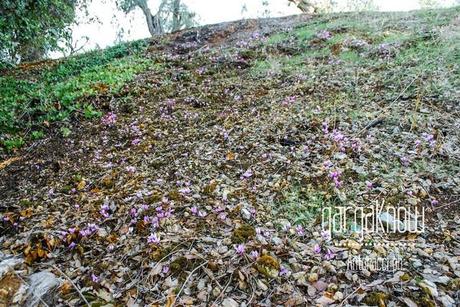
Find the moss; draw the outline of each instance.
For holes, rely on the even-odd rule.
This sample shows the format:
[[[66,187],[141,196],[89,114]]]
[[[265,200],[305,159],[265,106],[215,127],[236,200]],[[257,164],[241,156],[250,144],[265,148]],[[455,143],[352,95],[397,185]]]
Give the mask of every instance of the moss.
[[[175,190],[171,190],[168,194],[168,197],[170,200],[177,201],[181,200],[182,198],[181,194],[179,193],[177,189],[173,189]]]
[[[233,243],[242,243],[246,242],[250,239],[254,238],[256,234],[254,227],[248,224],[242,224],[241,226],[234,230],[231,239]]]
[[[109,189],[114,187],[115,185],[115,179],[116,179],[118,174],[116,171],[112,171],[111,173],[105,176],[101,179],[101,185],[104,187]]]
[[[258,259],[256,263],[256,267],[259,272],[265,276],[271,278],[275,278],[278,276],[280,267],[279,262],[273,257],[268,255],[264,255],[259,258]]]
[[[456,279],[452,279],[449,283],[449,287],[450,289],[455,291],[460,290],[460,278],[454,278]]]
[[[418,306],[425,307],[433,307],[437,306],[435,302],[427,295],[423,295],[418,302],[416,302]]]
[[[171,262],[170,267],[172,273],[179,273],[179,272],[184,270],[187,267],[189,259],[188,261],[187,258],[183,257],[176,258],[174,261]]]
[[[387,305],[388,299],[388,294],[387,294],[383,292],[372,292],[368,294],[367,294],[364,300],[364,303],[368,305],[375,306],[384,307]]]
[[[159,191],[152,191],[152,193],[147,199],[148,203],[154,203],[160,201],[162,198],[162,193]]]
[[[401,281],[406,282],[410,280],[411,278],[411,277],[408,273],[404,273],[400,278]]]

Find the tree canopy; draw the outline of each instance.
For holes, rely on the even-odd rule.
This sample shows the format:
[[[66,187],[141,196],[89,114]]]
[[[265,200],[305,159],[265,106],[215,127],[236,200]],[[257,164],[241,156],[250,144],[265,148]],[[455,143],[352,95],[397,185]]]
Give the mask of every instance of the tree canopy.
[[[81,5],[85,5],[87,0],[2,0],[0,3],[0,60],[3,64],[8,63],[16,63],[20,61],[29,61],[41,59],[48,52],[58,49],[58,43],[71,37],[70,25],[74,22],[77,8]]]
[[[155,14],[153,14],[146,0],[116,0],[117,7],[127,14],[137,8],[140,8],[144,14],[149,31],[152,36],[165,33],[166,32],[171,32],[196,25],[195,19],[196,15],[190,11],[188,7],[179,0],[161,0],[158,8]]]

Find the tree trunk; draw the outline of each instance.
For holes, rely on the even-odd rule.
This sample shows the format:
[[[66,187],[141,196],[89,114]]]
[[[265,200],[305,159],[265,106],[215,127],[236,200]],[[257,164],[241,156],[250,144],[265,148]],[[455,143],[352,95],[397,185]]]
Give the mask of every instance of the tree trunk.
[[[146,20],[149,32],[152,36],[158,35],[163,33],[163,30],[160,18],[159,17],[159,11],[156,15],[152,15],[152,14],[145,0],[140,0],[142,1],[138,1],[138,5],[144,13]]]
[[[180,30],[181,25],[180,16],[180,0],[174,0],[173,5],[173,14],[172,27],[172,32]]]

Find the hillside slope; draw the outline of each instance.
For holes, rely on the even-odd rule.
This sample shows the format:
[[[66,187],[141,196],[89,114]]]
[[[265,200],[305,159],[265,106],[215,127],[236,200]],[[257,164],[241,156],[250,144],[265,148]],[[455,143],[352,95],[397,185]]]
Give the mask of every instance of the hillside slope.
[[[413,306],[452,306],[459,300],[460,280],[459,248],[460,162],[459,72],[460,60],[460,7],[444,10],[403,13],[349,13],[313,17],[304,15],[273,19],[249,20],[202,27],[168,35],[154,41],[138,42],[57,62],[29,64],[18,69],[2,72],[2,138],[5,149],[0,164],[0,229],[3,258],[13,255],[25,261],[16,265],[17,275],[11,274],[1,280],[0,304],[28,299],[17,290],[30,273],[49,270],[64,282],[53,298],[70,305],[93,303],[184,305],[296,305],[361,304],[385,306],[391,302]],[[366,234],[362,242],[350,231],[329,237],[321,229],[321,209],[343,206],[370,206],[376,203],[425,209],[425,228],[420,234]],[[347,261],[355,256],[401,260],[397,270],[364,269],[355,271],[347,269]]]

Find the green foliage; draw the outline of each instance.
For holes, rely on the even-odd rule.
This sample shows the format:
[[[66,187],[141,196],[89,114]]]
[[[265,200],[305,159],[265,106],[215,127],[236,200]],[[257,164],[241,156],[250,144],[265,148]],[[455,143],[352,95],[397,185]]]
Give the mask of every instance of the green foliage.
[[[7,151],[11,151],[18,148],[22,147],[24,144],[25,143],[22,137],[17,137],[15,138],[8,139],[4,141],[3,140],[3,144],[7,150]]]
[[[103,115],[94,104],[90,103],[90,98],[102,94],[113,94],[119,92],[123,85],[130,80],[138,73],[147,68],[151,62],[140,56],[147,46],[142,40],[132,43],[119,45],[102,51],[95,51],[79,56],[68,58],[54,65],[47,65],[33,75],[20,75],[21,70],[10,70],[7,76],[0,77],[0,135],[5,135],[0,139],[10,139],[15,140],[16,136],[29,129],[33,130],[31,137],[35,139],[43,137],[45,127],[44,122],[50,123],[66,120],[77,110],[82,110],[84,118],[90,119]],[[17,147],[21,142],[4,142],[5,147]]]
[[[2,67],[12,63],[16,63],[19,58],[22,61],[28,61],[40,59],[44,56],[46,52],[57,49],[59,41],[70,38],[70,24],[74,21],[76,9],[81,5],[85,3],[85,0],[39,0],[35,1],[25,0],[2,0],[0,3],[0,62]]]

